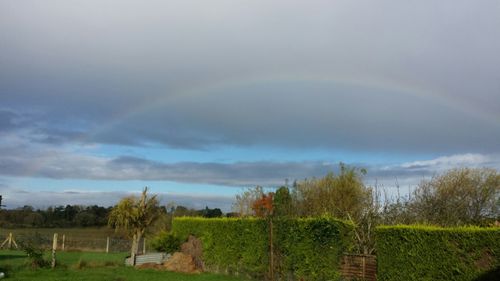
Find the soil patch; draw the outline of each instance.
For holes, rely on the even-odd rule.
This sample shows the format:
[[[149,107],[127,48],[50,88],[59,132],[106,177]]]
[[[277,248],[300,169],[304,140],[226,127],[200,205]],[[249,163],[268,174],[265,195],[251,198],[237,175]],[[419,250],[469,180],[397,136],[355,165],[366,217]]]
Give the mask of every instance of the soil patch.
[[[204,263],[202,259],[203,252],[202,248],[202,244],[201,240],[192,235],[190,235],[187,242],[183,243],[181,246],[181,252],[188,255],[192,256],[195,264],[196,268],[201,271],[204,271]]]

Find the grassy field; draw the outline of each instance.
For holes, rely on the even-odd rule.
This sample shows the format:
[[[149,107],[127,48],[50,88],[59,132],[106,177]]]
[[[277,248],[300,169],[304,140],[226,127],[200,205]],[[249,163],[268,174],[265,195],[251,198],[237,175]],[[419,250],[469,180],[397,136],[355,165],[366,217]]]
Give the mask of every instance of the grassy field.
[[[149,270],[140,270],[133,268],[124,266],[123,263],[126,253],[110,253],[110,254],[90,252],[57,252],[58,266],[54,269],[34,269],[30,268],[28,260],[23,252],[19,251],[0,251],[0,271],[5,272],[6,276],[5,280],[9,280],[26,281],[31,280],[62,281],[81,281],[85,280],[100,281],[154,281],[158,280],[181,281],[241,281],[244,280],[236,277],[210,274],[197,274],[191,275],[175,273],[165,271]]]

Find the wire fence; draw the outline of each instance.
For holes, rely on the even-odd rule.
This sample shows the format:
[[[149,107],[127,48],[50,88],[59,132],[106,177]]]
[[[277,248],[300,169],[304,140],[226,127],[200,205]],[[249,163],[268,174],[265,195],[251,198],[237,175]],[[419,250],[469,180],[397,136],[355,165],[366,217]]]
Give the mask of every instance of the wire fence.
[[[0,229],[0,248],[5,249],[14,249],[18,248],[25,243],[35,243],[39,246],[45,249],[52,249],[54,236],[54,232],[58,234],[57,243],[57,249],[64,251],[81,251],[104,252],[127,252],[131,250],[132,241],[123,237],[110,235],[104,231],[100,232],[79,231],[70,229],[65,232],[63,228],[56,231],[52,231],[45,229],[41,231],[23,229],[18,230]],[[147,249],[146,239],[142,239],[139,244],[139,252],[144,253]]]

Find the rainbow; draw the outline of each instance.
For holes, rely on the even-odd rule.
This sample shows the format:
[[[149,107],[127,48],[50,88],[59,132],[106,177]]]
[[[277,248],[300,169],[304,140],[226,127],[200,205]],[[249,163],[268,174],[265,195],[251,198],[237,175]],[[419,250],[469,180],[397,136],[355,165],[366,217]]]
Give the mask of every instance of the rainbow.
[[[219,92],[230,89],[236,89],[256,85],[264,85],[270,83],[305,82],[312,83],[326,83],[347,85],[372,89],[379,91],[388,91],[423,100],[448,108],[489,124],[494,128],[500,129],[500,112],[488,112],[479,108],[475,108],[466,100],[438,90],[414,84],[404,83],[400,81],[391,80],[378,77],[357,77],[356,79],[338,74],[332,75],[294,75],[288,74],[286,75],[270,75],[237,77],[233,77],[224,80],[202,83],[188,87],[179,88],[155,99],[146,101],[127,111],[117,114],[94,130],[92,134],[98,134],[111,129],[120,123],[125,122],[145,113],[160,109],[168,104],[174,103],[178,100],[188,98],[194,98]]]

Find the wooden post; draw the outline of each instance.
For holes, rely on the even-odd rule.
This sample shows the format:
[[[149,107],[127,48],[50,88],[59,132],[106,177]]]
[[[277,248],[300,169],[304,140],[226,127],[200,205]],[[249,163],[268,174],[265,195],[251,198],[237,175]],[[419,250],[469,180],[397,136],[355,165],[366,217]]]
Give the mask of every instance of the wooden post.
[[[54,268],[55,268],[56,264],[56,254],[57,244],[58,234],[56,233],[55,232],[53,237],[52,254],[52,260],[51,267]]]
[[[106,245],[106,253],[109,253],[109,249],[110,241],[109,235],[107,238]]]
[[[61,250],[64,251],[65,251],[65,234],[63,234],[62,239],[62,243]]]
[[[0,246],[0,248],[3,248],[6,243],[9,249],[13,248],[12,247],[12,243],[17,249],[18,247],[18,246],[16,242],[13,237],[12,233],[9,233],[9,234],[6,238],[2,243]]]
[[[270,280],[273,281],[274,279],[274,262],[273,237],[273,221],[271,217],[270,219]]]
[[[366,257],[364,254],[362,257],[362,277],[363,279],[366,278]]]
[[[146,238],[144,238],[143,241],[143,254],[146,254]]]

